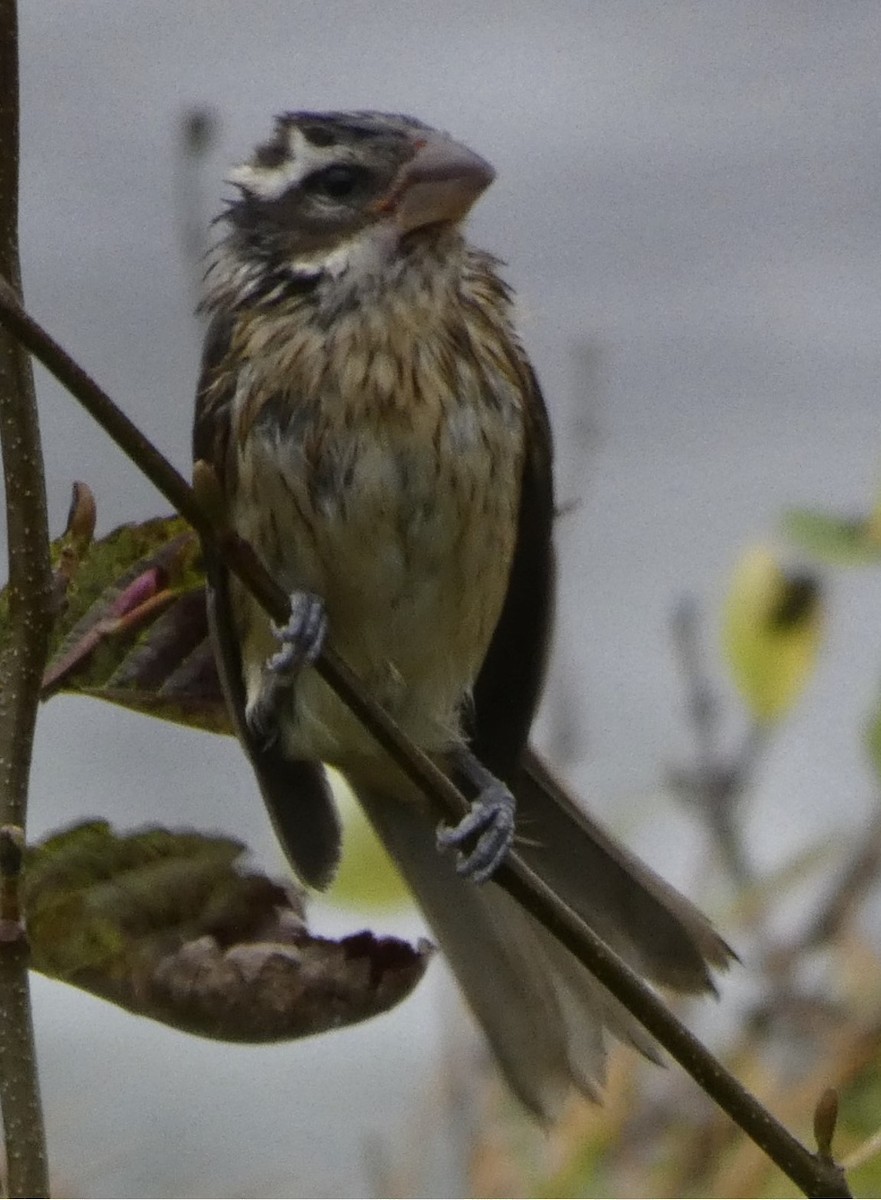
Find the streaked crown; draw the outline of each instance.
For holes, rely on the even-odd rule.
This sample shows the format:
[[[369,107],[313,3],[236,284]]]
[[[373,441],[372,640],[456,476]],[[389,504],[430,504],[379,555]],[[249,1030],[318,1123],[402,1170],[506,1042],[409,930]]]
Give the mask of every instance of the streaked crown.
[[[456,225],[495,176],[491,166],[471,150],[418,120],[401,115],[368,112],[287,113],[276,119],[274,135],[228,177],[239,193],[221,218],[232,227],[222,246],[223,273],[240,299],[258,298],[264,303],[279,295],[346,272],[350,281],[385,269],[409,235],[434,227],[444,229]]]

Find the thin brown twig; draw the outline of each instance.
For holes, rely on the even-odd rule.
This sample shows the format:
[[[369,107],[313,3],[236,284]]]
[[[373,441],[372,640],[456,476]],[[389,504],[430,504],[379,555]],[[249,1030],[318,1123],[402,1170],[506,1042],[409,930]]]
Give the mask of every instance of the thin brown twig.
[[[646,1027],[691,1076],[807,1196],[849,1197],[843,1174],[837,1166],[810,1152],[774,1118],[668,1010],[655,994],[512,852],[494,878],[559,939]],[[22,309],[11,289],[0,279],[0,319],[86,409],[207,542],[277,621],[287,619],[288,597],[262,567],[250,547],[230,533],[223,533],[182,477],[69,355]],[[326,649],[316,665],[324,678],[446,819],[458,819],[468,806],[463,796],[429,758],[413,746],[340,658]]]
[[[742,887],[754,882],[754,874],[743,845],[737,821],[738,810],[752,778],[766,739],[765,732],[755,723],[749,729],[739,752],[728,757],[721,752],[719,700],[706,672],[700,640],[699,615],[693,599],[685,598],[676,606],[671,623],[674,650],[685,688],[686,712],[694,739],[695,761],[693,768],[672,770],[669,777],[676,795],[694,809],[705,824],[732,879]]]
[[[0,330],[0,439],[5,487],[9,575],[7,632],[0,647],[0,823],[10,836],[24,836],[32,751],[41,676],[45,665],[53,618],[48,526],[42,456],[31,360],[7,329]],[[48,1173],[44,1126],[39,1090],[28,975],[29,947],[17,909],[17,871],[6,871],[0,860],[3,895],[0,905],[0,1100],[8,1164],[8,1189],[11,1196],[48,1196]],[[19,88],[17,9],[15,0],[0,0],[0,271],[20,290],[18,243]]]
[[[795,952],[800,953],[834,941],[870,890],[876,888],[881,870],[881,814],[876,814],[865,830],[861,831],[860,840],[808,928],[796,944]]]

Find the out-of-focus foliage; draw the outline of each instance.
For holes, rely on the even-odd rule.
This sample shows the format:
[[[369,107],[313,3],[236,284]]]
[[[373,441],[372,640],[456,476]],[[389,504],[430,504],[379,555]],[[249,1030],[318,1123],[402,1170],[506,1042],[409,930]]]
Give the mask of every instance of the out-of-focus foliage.
[[[687,1082],[668,1074],[661,1087],[653,1087],[649,1071],[630,1051],[616,1048],[602,1106],[575,1101],[557,1127],[547,1133],[532,1129],[495,1088],[486,1089],[481,1128],[488,1130],[472,1156],[472,1194],[547,1197],[624,1196],[693,1197],[800,1196],[798,1189],[770,1164],[762,1152],[739,1133],[726,1116],[703,1100]],[[876,1053],[880,1029],[835,1024],[830,1020],[797,1066],[787,1073],[768,1064],[783,1047],[749,1029],[738,1045],[725,1052],[726,1064],[798,1137],[811,1144],[811,1110],[829,1085],[840,1088],[840,1116],[833,1145],[838,1161],[846,1160],[878,1129],[879,1095]],[[881,1159],[876,1157],[847,1173],[855,1195],[879,1195]]]
[[[867,517],[849,518],[811,510],[792,510],[784,515],[783,528],[786,535],[802,552],[820,562],[832,566],[853,566],[876,565],[881,563],[881,499]]]
[[[760,722],[774,722],[787,714],[798,700],[815,666],[822,633],[822,606],[817,579],[805,573],[787,573],[780,566],[770,551],[763,547],[753,547],[744,554],[734,571],[726,602],[724,630],[724,647],[732,676],[751,715]]]
[[[881,494],[866,516],[848,517],[811,510],[793,510],[785,514],[783,521],[784,531],[802,552],[820,564],[835,567],[881,566]],[[866,747],[876,775],[881,779],[881,700],[866,727]]]
[[[878,780],[881,781],[881,703],[879,703],[867,724],[865,734],[865,741],[868,754]]]

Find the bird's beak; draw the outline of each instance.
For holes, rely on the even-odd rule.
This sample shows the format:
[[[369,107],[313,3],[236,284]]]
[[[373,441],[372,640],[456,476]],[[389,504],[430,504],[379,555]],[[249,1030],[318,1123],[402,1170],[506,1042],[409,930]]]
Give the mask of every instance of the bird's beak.
[[[380,203],[380,207],[391,214],[402,233],[440,222],[453,223],[462,219],[495,177],[495,171],[488,162],[463,145],[440,133],[428,132],[417,140],[415,154],[401,169],[389,194]]]

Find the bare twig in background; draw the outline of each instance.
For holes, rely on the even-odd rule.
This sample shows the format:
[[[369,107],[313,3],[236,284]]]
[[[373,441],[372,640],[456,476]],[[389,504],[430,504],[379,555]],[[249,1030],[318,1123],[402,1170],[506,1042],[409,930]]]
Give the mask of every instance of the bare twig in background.
[[[843,1197],[851,1195],[838,1166],[810,1152],[773,1117],[668,1010],[653,992],[512,852],[493,878],[568,948],[641,1022],[750,1138],[809,1196]],[[289,599],[260,564],[250,547],[217,523],[210,513],[220,511],[213,498],[217,483],[207,468],[203,471],[198,495],[90,377],[22,308],[12,289],[0,278],[0,323],[5,324],[71,393],[222,558],[276,621],[286,619]],[[468,809],[464,797],[427,756],[412,745],[339,657],[326,649],[315,664],[321,675],[445,818],[455,820]]]
[[[753,722],[739,751],[727,757],[721,750],[720,725],[718,698],[706,672],[700,639],[699,616],[695,602],[686,598],[677,606],[672,619],[673,643],[685,688],[686,710],[694,741],[696,759],[692,768],[671,770],[668,774],[669,782],[678,798],[689,805],[705,823],[727,869],[736,883],[746,885],[753,881],[753,872],[743,845],[737,821],[739,805],[752,781],[756,765],[765,745],[765,734],[757,723]]]
[[[178,214],[182,252],[181,258],[189,276],[194,308],[201,297],[205,254],[208,248],[206,233],[208,222],[202,186],[202,167],[216,141],[220,123],[217,113],[210,108],[198,106],[186,109],[181,115],[177,141],[178,154],[175,168]]]
[[[876,815],[874,819],[861,834],[859,842],[796,948],[800,951],[811,949],[834,940],[851,919],[870,891],[877,887],[881,870],[881,815]]]
[[[14,842],[14,830],[23,838],[36,713],[52,622],[51,572],[43,468],[31,360],[8,330],[0,330],[0,436],[6,495],[9,578],[9,632],[0,649],[0,823]],[[0,869],[4,893],[0,907],[0,1100],[6,1143],[10,1196],[48,1196],[46,1148],[38,1082],[28,979],[28,948],[14,898],[18,872],[0,849]],[[20,267],[18,257],[18,33],[16,0],[0,0],[0,272],[20,291]]]

